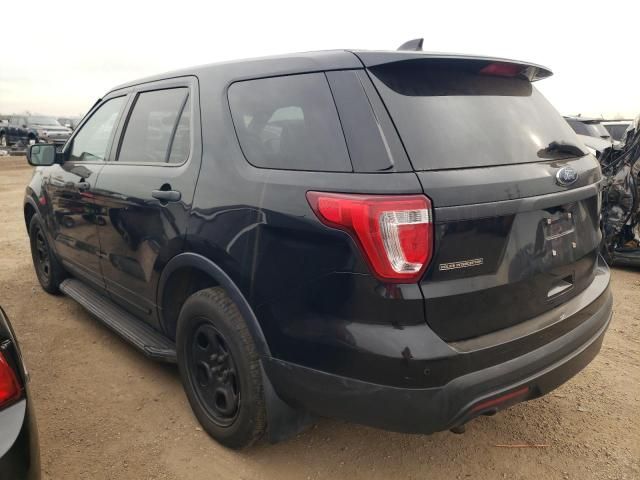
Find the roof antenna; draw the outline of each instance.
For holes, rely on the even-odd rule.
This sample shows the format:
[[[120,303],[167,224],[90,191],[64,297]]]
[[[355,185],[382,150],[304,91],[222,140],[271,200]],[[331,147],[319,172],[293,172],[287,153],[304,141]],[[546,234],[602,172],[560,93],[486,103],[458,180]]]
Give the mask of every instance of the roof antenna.
[[[401,45],[397,50],[400,51],[422,51],[423,49],[423,38],[419,38],[417,39],[413,39],[406,42]]]

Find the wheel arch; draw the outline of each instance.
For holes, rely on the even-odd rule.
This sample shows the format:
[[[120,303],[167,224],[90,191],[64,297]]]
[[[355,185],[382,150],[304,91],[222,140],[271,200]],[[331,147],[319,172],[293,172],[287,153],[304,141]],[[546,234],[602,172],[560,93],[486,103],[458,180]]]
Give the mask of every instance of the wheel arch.
[[[212,286],[220,286],[225,290],[237,306],[245,320],[256,345],[258,353],[262,356],[272,356],[261,327],[250,305],[238,287],[222,268],[206,257],[192,252],[185,252],[175,256],[165,265],[159,280],[157,292],[158,315],[161,326],[168,335],[175,337],[175,325],[179,308],[189,295],[199,290]],[[172,288],[182,279],[185,274],[195,279],[195,288],[186,289],[183,295],[178,294],[177,298],[174,298]]]
[[[39,213],[38,207],[33,199],[29,197],[27,197],[24,203],[23,209],[24,213],[24,218],[26,226],[28,232],[31,220],[35,214]]]

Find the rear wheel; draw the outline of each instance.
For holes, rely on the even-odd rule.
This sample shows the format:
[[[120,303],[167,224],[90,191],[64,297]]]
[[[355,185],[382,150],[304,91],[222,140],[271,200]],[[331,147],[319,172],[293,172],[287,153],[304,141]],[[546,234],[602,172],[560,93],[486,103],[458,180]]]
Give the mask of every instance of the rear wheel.
[[[254,343],[243,318],[233,302],[222,288],[214,287],[197,292],[188,298],[181,310],[177,328],[177,344],[178,364],[183,385],[194,413],[206,431],[221,444],[231,448],[241,448],[251,445],[262,436],[266,428],[266,412],[259,359]]]
[[[54,252],[50,248],[43,223],[39,214],[34,214],[30,222],[29,229],[30,243],[33,262],[37,277],[43,289],[49,293],[57,293],[59,285],[66,276],[66,272],[59,262]]]

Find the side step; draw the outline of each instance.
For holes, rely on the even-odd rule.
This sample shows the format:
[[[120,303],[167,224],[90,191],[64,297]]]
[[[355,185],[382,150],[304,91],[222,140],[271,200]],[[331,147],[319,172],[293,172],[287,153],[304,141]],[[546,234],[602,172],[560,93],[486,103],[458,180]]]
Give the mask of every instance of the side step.
[[[71,278],[63,281],[59,287],[62,292],[75,300],[99,320],[149,357],[154,359],[172,363],[176,363],[176,349],[174,343],[145,323],[135,317],[89,286],[76,279]]]

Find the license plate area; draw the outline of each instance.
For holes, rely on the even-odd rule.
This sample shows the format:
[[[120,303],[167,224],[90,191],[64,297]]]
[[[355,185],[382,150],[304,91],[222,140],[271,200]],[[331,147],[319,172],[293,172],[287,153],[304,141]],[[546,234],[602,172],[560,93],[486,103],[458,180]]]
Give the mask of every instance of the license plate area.
[[[544,228],[544,235],[546,240],[554,240],[565,236],[575,232],[575,224],[574,215],[569,210],[564,212],[560,212],[552,216],[546,218],[543,228]]]

